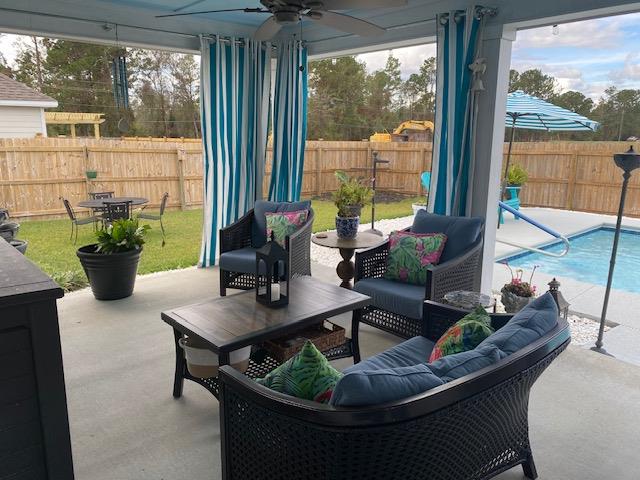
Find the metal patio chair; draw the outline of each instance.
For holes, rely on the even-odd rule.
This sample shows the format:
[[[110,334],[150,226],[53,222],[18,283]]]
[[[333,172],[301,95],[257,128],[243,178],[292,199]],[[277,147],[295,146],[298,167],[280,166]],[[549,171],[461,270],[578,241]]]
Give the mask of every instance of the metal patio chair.
[[[96,223],[102,220],[98,217],[93,215],[85,218],[78,218],[75,213],[69,201],[65,197],[60,197],[65,207],[67,213],[71,221],[71,231],[70,240],[73,240],[74,246],[77,241],[78,230],[78,226],[81,225],[93,224],[95,231],[96,227]],[[75,239],[74,236],[74,230],[75,232]]]
[[[124,202],[111,202],[106,204],[106,208],[107,210],[105,220],[107,223],[111,223],[116,220],[123,219],[129,219],[131,211],[131,201],[126,201]]]
[[[160,222],[160,224],[163,240],[163,246],[165,242],[165,232],[163,224],[162,219],[169,197],[169,193],[165,192],[162,197],[160,205],[160,209],[158,214],[142,212],[138,214],[138,218],[140,219],[155,220]]]

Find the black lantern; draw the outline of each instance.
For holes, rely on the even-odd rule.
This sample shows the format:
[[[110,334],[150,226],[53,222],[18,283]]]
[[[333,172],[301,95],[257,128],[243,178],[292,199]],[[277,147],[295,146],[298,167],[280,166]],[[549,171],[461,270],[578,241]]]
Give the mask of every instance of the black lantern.
[[[570,305],[559,290],[560,284],[554,277],[551,282],[548,283],[549,291],[555,300],[558,307],[560,317],[567,321]]]
[[[289,284],[290,280],[289,269],[289,259],[288,252],[274,240],[272,235],[271,240],[256,252],[256,300],[260,303],[273,308],[284,306],[288,304],[289,300]]]

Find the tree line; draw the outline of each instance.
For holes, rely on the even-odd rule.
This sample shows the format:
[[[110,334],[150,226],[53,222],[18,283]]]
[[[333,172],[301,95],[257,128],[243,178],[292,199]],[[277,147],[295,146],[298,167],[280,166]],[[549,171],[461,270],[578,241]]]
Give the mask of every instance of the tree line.
[[[199,67],[193,55],[148,50],[119,48],[61,40],[32,37],[24,37],[16,43],[17,54],[13,68],[9,67],[4,57],[0,56],[0,71],[25,84],[59,101],[58,111],[104,113],[106,121],[101,126],[102,136],[135,136],[200,137],[199,102]],[[117,108],[114,99],[111,68],[112,60],[122,55],[126,57],[129,88],[130,104],[128,109]],[[69,134],[66,126],[50,125],[49,135]],[[78,126],[78,135],[92,135],[92,126]],[[129,125],[126,131],[121,130],[124,123]],[[124,117],[128,122],[119,122]]]
[[[56,99],[59,111],[105,113],[106,121],[101,128],[104,136],[138,135],[143,136],[200,137],[199,100],[199,66],[193,55],[148,50],[119,48],[34,37],[24,37],[18,42],[15,66],[11,69],[0,52],[0,71]],[[353,56],[309,62],[308,139],[359,140],[368,138],[374,132],[391,131],[402,122],[408,120],[434,120],[436,77],[436,57],[424,59],[418,71],[403,79],[398,58],[390,54],[383,68],[369,73],[364,62]],[[609,87],[597,102],[576,90],[561,91],[557,79],[537,69],[522,71],[510,70],[509,91],[521,90],[600,122],[602,127],[596,132],[544,132],[518,129],[515,139],[523,141],[558,139],[569,140],[623,140],[640,136],[640,90]],[[111,62],[121,54],[127,58],[131,103],[127,110],[118,109],[115,104],[112,87]],[[67,133],[64,126],[50,126],[50,134]],[[130,128],[125,132],[118,128],[120,118],[126,118]]]

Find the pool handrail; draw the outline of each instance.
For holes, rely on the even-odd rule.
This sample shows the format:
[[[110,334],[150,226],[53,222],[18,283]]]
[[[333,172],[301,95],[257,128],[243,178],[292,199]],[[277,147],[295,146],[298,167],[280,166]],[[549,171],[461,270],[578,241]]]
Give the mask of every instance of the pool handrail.
[[[564,250],[559,253],[549,252],[549,251],[504,240],[496,239],[496,241],[507,245],[527,250],[531,252],[537,253],[548,256],[557,258],[565,256],[569,252],[570,246],[569,240],[563,235],[548,227],[541,224],[518,210],[515,209],[501,201],[499,201],[499,207],[507,211],[537,228],[562,241],[564,245]]]

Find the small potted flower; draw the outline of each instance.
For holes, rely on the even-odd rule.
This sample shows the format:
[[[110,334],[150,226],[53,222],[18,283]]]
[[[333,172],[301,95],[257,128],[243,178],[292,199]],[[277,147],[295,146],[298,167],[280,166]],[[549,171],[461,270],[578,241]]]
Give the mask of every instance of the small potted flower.
[[[532,285],[532,278],[537,268],[537,264],[533,269],[528,282],[522,280],[524,272],[522,269],[516,269],[514,274],[513,270],[506,262],[505,264],[511,273],[511,281],[503,286],[501,290],[501,300],[507,313],[515,313],[525,307],[535,298],[536,292],[536,287]]]
[[[362,178],[349,177],[344,171],[336,171],[335,174],[340,183],[338,190],[334,193],[333,198],[335,204],[338,210],[335,222],[338,237],[343,238],[355,238],[358,230],[361,211],[363,207],[371,203],[373,196],[373,191],[369,186],[365,185]]]
[[[77,254],[91,286],[95,298],[99,300],[112,300],[128,297],[133,293],[139,260],[145,243],[144,236],[151,226],[147,225],[140,226],[137,217],[133,219],[119,219],[96,233],[97,243],[81,247],[77,250]]]

